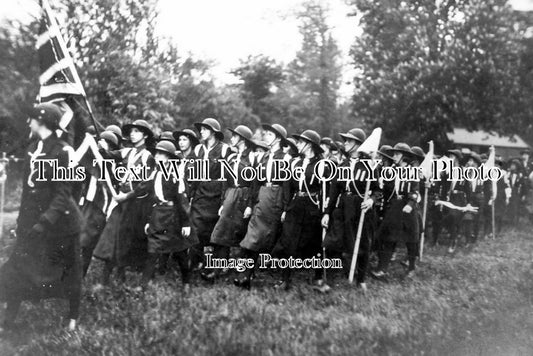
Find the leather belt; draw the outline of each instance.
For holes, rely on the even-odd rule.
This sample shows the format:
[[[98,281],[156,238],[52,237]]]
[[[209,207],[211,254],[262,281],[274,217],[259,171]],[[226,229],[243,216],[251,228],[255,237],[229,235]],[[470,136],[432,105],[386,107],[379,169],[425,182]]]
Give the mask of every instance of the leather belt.
[[[174,202],[172,201],[168,201],[166,202],[158,202],[153,205],[155,206],[174,206]]]
[[[316,197],[320,194],[317,192],[313,192],[309,194],[307,192],[303,191],[299,191],[295,193],[295,196],[300,197],[308,197],[306,196],[312,197]]]
[[[268,182],[267,181],[264,185],[267,187],[278,187],[282,185],[274,183]]]

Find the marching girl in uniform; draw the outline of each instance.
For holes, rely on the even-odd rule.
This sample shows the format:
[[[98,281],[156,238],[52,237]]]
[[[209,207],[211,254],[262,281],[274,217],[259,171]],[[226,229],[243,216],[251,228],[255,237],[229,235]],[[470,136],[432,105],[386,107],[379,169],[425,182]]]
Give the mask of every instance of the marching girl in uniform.
[[[320,137],[318,133],[312,130],[306,130],[300,135],[293,135],[297,140],[297,147],[302,156],[291,161],[291,171],[295,172],[299,168],[302,172],[299,177],[293,176],[284,183],[286,190],[291,198],[285,207],[282,216],[283,225],[281,235],[272,252],[272,256],[283,258],[308,258],[321,256],[322,242],[321,218],[322,212],[322,182],[315,173],[323,152],[320,146]],[[326,291],[323,276],[323,269],[318,268],[314,270],[314,286],[322,291]],[[282,271],[283,281],[278,287],[286,290],[290,288],[292,271],[289,267]],[[324,172],[323,176],[327,177],[330,173]]]
[[[243,125],[239,125],[234,129],[229,129],[232,133],[231,141],[232,147],[236,148],[237,152],[233,153],[227,158],[227,162],[232,168],[237,177],[235,178],[228,174],[223,182],[224,189],[222,205],[219,211],[219,218],[214,228],[210,241],[214,248],[214,258],[229,258],[231,247],[237,247],[244,237],[252,210],[251,180],[245,180],[242,173],[243,169],[254,166],[254,157],[253,153],[254,145],[252,141],[252,131],[247,127]],[[220,275],[221,269],[215,269],[211,271],[205,271],[201,274],[202,278],[208,281],[213,281]]]
[[[142,182],[134,180],[131,175],[125,174],[120,185],[120,193],[114,199],[116,203],[111,212],[101,237],[94,251],[94,256],[105,261],[102,283],[105,285],[109,283],[109,279],[114,266],[118,267],[118,276],[120,281],[125,281],[125,267],[131,266],[139,269],[143,267],[147,256],[147,242],[144,230],[144,221],[146,221],[151,208],[151,203],[147,194],[139,195],[135,188]],[[154,158],[147,148],[147,143],[153,139],[153,134],[148,123],[144,120],[137,120],[130,124],[124,125],[123,132],[129,139],[133,147],[127,147],[113,152],[106,146],[100,151],[105,158],[111,158],[118,162],[122,162],[123,166],[130,170],[134,170],[144,166],[151,172],[155,164]]]
[[[290,162],[290,156],[282,151],[287,139],[287,133],[284,127],[278,124],[263,124],[264,134],[264,139],[270,148],[269,152],[264,154],[259,164],[263,167],[265,180],[261,181],[257,179],[252,183],[253,195],[253,201],[254,206],[246,234],[240,245],[244,250],[245,257],[253,259],[257,263],[259,254],[263,252],[267,253],[271,251],[275,243],[281,227],[281,218],[284,208],[287,204],[289,197],[284,188],[283,181],[274,175],[275,161],[280,161]],[[245,289],[250,289],[251,285],[251,279],[254,269],[250,268],[245,271],[242,278],[234,280],[234,284]]]
[[[156,145],[155,152],[156,169],[152,174],[149,181],[142,184],[137,188],[140,194],[148,194],[152,204],[152,209],[150,213],[148,222],[145,226],[148,243],[148,256],[141,280],[141,286],[137,289],[144,289],[154,274],[158,258],[168,255],[176,262],[180,270],[185,291],[189,291],[190,271],[187,250],[197,242],[190,239],[190,229],[188,216],[183,206],[184,192],[179,188],[184,186],[181,181],[186,177],[172,174],[168,178],[164,176],[161,164],[166,167],[167,172],[171,172],[170,159],[175,159],[175,147],[170,141],[161,141]]]
[[[223,142],[224,136],[218,121],[212,118],[208,118],[194,125],[200,134],[202,143],[196,146],[194,149],[195,156],[199,159],[206,161],[209,166],[209,176],[205,179],[191,185],[191,212],[190,216],[192,225],[198,235],[199,243],[191,249],[191,260],[194,268],[202,268],[205,258],[204,249],[209,244],[212,232],[218,220],[218,214],[221,204],[223,190],[222,181],[219,180],[221,176],[221,165],[219,161],[227,158],[230,153],[229,146]]]
[[[82,231],[81,236],[82,272],[84,276],[86,275],[93,255],[93,252],[105,227],[107,210],[112,200],[112,195],[105,182],[97,180],[101,175],[101,171],[99,167],[94,167],[91,165],[87,165],[90,176],[79,204],[82,208],[82,214],[86,223]],[[111,150],[115,150],[119,148],[119,141],[117,136],[111,131],[105,131],[100,134],[100,140],[106,141],[102,145],[107,145]],[[95,155],[90,154],[91,163]]]
[[[331,182],[328,202],[322,221],[322,226],[328,230],[324,242],[327,251],[344,255],[345,266],[349,266],[353,253],[357,235],[357,231],[361,213],[365,212],[356,268],[357,274],[356,280],[359,288],[366,290],[366,278],[375,226],[375,216],[373,207],[379,196],[379,187],[377,181],[371,182],[370,189],[371,193],[365,201],[365,193],[367,181],[371,177],[365,165],[361,160],[364,156],[358,152],[358,148],[367,139],[365,134],[361,129],[355,128],[339,135],[344,139],[344,150],[346,157],[339,165],[339,169],[346,168],[352,173],[350,179],[342,181],[337,174]]]
[[[390,202],[390,206],[387,210],[378,234],[378,238],[381,243],[381,250],[379,254],[378,270],[372,274],[377,278],[384,277],[396,247],[399,242],[405,243],[407,248],[409,264],[408,276],[414,272],[416,259],[418,255],[418,246],[420,235],[419,218],[417,210],[417,206],[419,199],[419,181],[409,180],[401,180],[396,176],[394,193]],[[412,152],[407,144],[403,143],[397,143],[392,150],[395,165],[399,167],[407,167],[412,158]]]

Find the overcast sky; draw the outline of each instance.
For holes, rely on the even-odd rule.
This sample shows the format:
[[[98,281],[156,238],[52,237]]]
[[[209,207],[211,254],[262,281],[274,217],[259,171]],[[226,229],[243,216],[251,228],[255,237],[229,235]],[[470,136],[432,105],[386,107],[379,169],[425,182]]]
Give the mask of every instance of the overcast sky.
[[[304,0],[160,0],[161,13],[159,27],[161,35],[171,38],[183,53],[192,53],[195,57],[215,60],[214,74],[221,82],[229,82],[235,80],[227,73],[239,64],[239,60],[245,58],[249,55],[264,54],[286,63],[292,59],[299,47],[301,39],[298,30],[298,22],[294,16]],[[346,16],[350,11],[344,0],[329,0],[330,14],[329,22],[333,29],[333,33],[343,53],[343,63],[349,64],[348,51],[358,31],[356,18]],[[0,18],[26,18],[28,12],[35,13],[38,9],[38,0],[2,0],[3,5],[0,14]],[[511,0],[512,5],[518,10],[533,10],[533,0]],[[349,80],[349,65],[346,65],[345,81]],[[54,0],[49,0],[53,6]],[[11,3],[10,7],[5,3]]]

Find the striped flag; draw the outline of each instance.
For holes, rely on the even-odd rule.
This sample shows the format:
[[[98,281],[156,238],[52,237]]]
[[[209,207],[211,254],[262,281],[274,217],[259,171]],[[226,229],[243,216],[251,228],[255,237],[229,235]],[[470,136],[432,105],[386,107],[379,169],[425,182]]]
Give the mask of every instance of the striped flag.
[[[51,102],[63,100],[70,95],[79,95],[86,96],[85,92],[71,57],[67,49],[66,43],[62,37],[58,23],[47,0],[42,0],[43,15],[36,45],[38,52],[41,73],[39,79],[40,85],[39,98],[39,102]]]

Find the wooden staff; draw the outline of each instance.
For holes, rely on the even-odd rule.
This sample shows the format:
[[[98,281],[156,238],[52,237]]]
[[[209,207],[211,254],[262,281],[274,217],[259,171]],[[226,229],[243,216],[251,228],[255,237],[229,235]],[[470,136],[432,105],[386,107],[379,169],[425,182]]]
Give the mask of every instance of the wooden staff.
[[[2,152],[2,158],[0,161],[0,165],[4,165],[3,170],[1,173],[0,178],[0,239],[3,237],[4,219],[5,194],[5,184],[7,176],[7,171],[6,173],[7,165],[6,152]]]
[[[423,211],[422,218],[422,230],[420,242],[419,256],[420,260],[421,261],[423,257],[423,253],[425,236],[425,232],[426,220],[427,212],[428,192],[428,186],[426,185],[425,184],[424,191]]]
[[[357,233],[352,258],[350,271],[349,276],[349,284],[353,283],[358,254],[359,247],[361,238],[363,225],[364,223],[364,219],[366,211],[361,210],[360,217],[358,225]],[[366,183],[365,193],[364,195],[363,202],[367,200],[369,195],[370,187],[370,179],[368,179]]]

